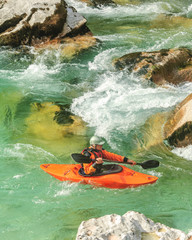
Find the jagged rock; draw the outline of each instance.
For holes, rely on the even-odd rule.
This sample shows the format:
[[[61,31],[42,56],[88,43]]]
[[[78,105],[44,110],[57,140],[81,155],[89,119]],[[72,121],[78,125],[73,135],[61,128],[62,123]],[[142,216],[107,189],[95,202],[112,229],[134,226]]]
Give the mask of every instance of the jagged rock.
[[[75,36],[79,33],[81,33],[81,35],[85,34],[90,31],[86,25],[86,19],[79,14],[73,7],[68,7],[67,5],[67,14],[66,21],[64,25],[63,30],[59,35],[59,37],[64,38],[62,37],[71,36]],[[80,30],[81,28],[81,32]]]
[[[44,0],[40,1],[34,0],[30,1],[26,0],[18,0],[16,5],[14,0],[7,0],[0,5],[0,45],[9,45],[13,46],[26,45],[34,45],[47,42],[48,43],[54,39],[58,42],[66,37],[70,36],[71,37],[79,35],[77,34],[83,35],[87,33],[92,34],[86,25],[86,19],[79,15],[74,8],[67,5],[64,0]]]
[[[130,211],[122,216],[114,214],[101,217],[96,219],[94,218],[87,221],[83,221],[80,225],[77,233],[76,240],[92,240],[96,239],[103,240],[139,240],[143,239],[148,240],[185,240],[190,239],[191,234],[186,235],[185,233],[179,230],[171,228],[160,223],[154,223],[151,219],[147,218],[142,214],[134,211]]]
[[[192,98],[192,94],[191,94],[181,102],[175,109],[171,114],[171,115],[166,123],[164,127],[164,136],[167,141],[168,139],[168,143],[176,147],[184,147],[192,144]]]
[[[177,49],[170,49],[166,50],[164,49],[159,51],[149,52],[140,52],[132,53],[125,55],[118,59],[114,61],[114,64],[117,69],[121,70],[125,68],[129,71],[132,71],[137,74],[142,76],[142,77],[155,83],[159,85],[169,83],[174,84],[178,84],[182,82],[188,81],[192,82],[192,51],[186,48],[181,48]]]

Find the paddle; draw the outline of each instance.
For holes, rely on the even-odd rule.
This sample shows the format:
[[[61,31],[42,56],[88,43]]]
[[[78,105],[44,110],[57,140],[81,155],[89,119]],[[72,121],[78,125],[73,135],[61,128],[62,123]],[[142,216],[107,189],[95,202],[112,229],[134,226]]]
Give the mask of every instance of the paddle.
[[[81,163],[90,163],[92,162],[92,158],[91,160],[90,157],[82,155],[83,154],[75,153],[74,153],[70,155],[72,156],[72,157],[76,162]],[[136,165],[140,165],[143,169],[154,168],[158,167],[159,165],[159,161],[155,160],[150,160],[140,163],[136,163]],[[131,163],[127,162],[111,161],[112,160],[103,159],[104,162],[113,162],[121,164],[128,164],[132,165]]]

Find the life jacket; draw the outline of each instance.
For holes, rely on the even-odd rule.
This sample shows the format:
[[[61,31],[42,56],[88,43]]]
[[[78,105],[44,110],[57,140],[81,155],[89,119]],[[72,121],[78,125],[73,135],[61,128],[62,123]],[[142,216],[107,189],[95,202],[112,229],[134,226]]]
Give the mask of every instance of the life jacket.
[[[111,153],[105,150],[106,149],[98,150],[91,147],[85,149],[80,153],[86,156],[90,157],[90,159],[95,160],[97,158],[110,159],[108,160],[122,162],[127,162],[128,160],[129,159],[125,157],[114,153]],[[89,174],[98,173],[100,170],[102,166],[102,164],[96,164],[95,161],[90,162],[92,163],[87,164],[83,163],[82,166],[83,171],[87,174]]]
[[[102,158],[103,156],[102,151],[95,149],[91,147],[87,148],[86,148],[80,153],[83,155],[88,156],[92,159],[95,160],[97,158]],[[102,150],[104,150],[103,148]]]
[[[97,158],[103,158],[103,156],[102,151],[95,149],[91,147],[87,148],[85,148],[81,153],[82,155],[90,157],[90,159],[95,160]],[[95,165],[94,163],[96,162],[94,161],[92,161],[89,165],[89,166],[93,165],[93,163],[94,165],[95,171],[96,169],[95,173],[98,173],[100,170],[102,166],[102,164],[99,164]],[[84,169],[84,165],[82,162],[81,166],[82,164],[83,171]]]

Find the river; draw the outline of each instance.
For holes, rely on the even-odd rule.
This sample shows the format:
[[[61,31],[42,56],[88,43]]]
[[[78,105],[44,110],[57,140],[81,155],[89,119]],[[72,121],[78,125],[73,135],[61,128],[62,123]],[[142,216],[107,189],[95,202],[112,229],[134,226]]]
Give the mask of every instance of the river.
[[[115,70],[112,63],[114,59],[128,53],[143,51],[152,51],[183,46],[192,48],[192,4],[190,0],[148,1],[137,1],[137,4],[128,4],[124,6],[105,6],[97,8],[93,8],[75,0],[67,0],[68,4],[76,8],[78,12],[86,18],[88,26],[98,40],[98,44],[69,60],[63,59],[59,51],[53,50],[38,52],[32,48],[14,49],[7,47],[0,47],[0,162],[1,166],[0,177],[0,231],[2,240],[22,239],[33,240],[71,240],[75,238],[79,224],[83,221],[92,218],[114,213],[122,215],[130,210],[141,212],[153,220],[181,230],[187,233],[192,227],[192,193],[191,189],[192,175],[192,145],[182,149],[171,149],[164,145],[162,139],[162,128],[166,114],[192,92],[192,83],[186,83],[176,86],[169,85],[161,87],[152,84],[131,73]],[[158,168],[145,170],[138,166],[131,167],[131,169],[160,177],[155,184],[131,189],[114,190],[73,183],[61,182],[42,171],[39,166],[44,163],[74,163],[69,154],[79,152],[87,146],[89,139],[94,133],[105,138],[106,142],[105,148],[110,151],[127,156],[139,162],[151,159],[159,160],[160,164]],[[52,130],[52,123],[42,115],[38,115],[33,107],[35,103],[49,104],[53,102],[70,105],[70,110],[86,122],[87,130],[78,131],[72,135],[61,136]]]

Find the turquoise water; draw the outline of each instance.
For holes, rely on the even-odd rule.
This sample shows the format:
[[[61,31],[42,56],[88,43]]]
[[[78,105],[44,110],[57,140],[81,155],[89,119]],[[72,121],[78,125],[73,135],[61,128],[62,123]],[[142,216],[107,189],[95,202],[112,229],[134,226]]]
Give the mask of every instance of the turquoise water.
[[[192,83],[187,83],[177,86],[158,87],[151,84],[130,73],[116,71],[112,64],[112,60],[129,52],[148,51],[184,46],[191,48],[192,26],[192,8],[191,1],[143,1],[139,4],[114,7],[103,7],[95,9],[89,7],[84,3],[68,0],[69,4],[74,6],[88,21],[88,26],[99,40],[97,46],[83,52],[70,60],[64,60],[58,50],[47,50],[40,53],[31,48],[22,49],[0,48],[0,161],[1,165],[0,178],[0,225],[1,239],[6,240],[12,239],[45,240],[68,240],[75,239],[78,227],[81,222],[90,218],[115,213],[121,215],[130,210],[139,211],[155,221],[160,222],[187,232],[192,228],[192,199],[191,184],[192,176],[191,145],[187,148],[170,150],[162,142],[162,127],[166,117],[166,113],[192,92]],[[152,170],[145,170],[138,166],[131,167],[137,171],[158,176],[159,180],[155,184],[133,189],[113,190],[63,182],[57,180],[42,171],[38,165],[45,163],[74,163],[69,154],[79,152],[88,145],[88,141],[92,134],[98,134],[106,139],[106,149],[129,157],[139,162],[144,160],[153,159],[160,161],[160,167]],[[65,134],[65,130],[56,128],[56,124],[50,121],[51,109],[55,110],[54,102],[70,105],[70,110],[85,121],[86,125],[73,130],[73,134]],[[36,103],[41,103],[45,107],[43,112],[37,112]]]

